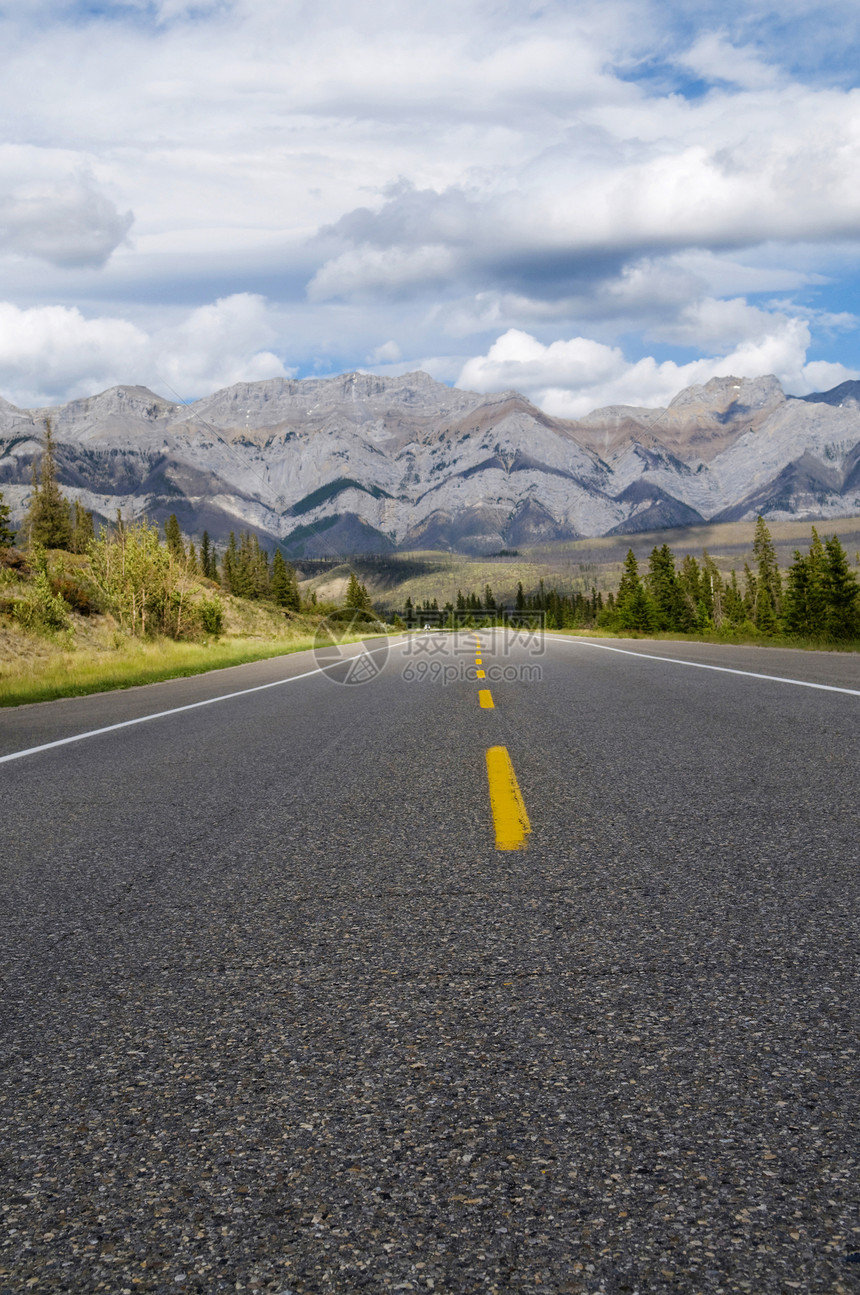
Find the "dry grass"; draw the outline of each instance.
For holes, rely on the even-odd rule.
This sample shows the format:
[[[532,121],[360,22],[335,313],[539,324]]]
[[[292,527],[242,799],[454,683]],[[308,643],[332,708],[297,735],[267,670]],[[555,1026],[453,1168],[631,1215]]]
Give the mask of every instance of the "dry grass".
[[[0,676],[0,706],[9,706],[135,686],[209,671],[306,649],[313,645],[313,634],[306,633],[287,638],[267,639],[238,637],[198,643],[177,642],[165,639],[146,641],[125,639],[111,650],[78,648],[45,652],[37,649],[27,653],[4,654]],[[8,636],[3,634],[2,648],[8,647]]]
[[[70,629],[48,636],[27,631],[9,617],[0,617],[0,706],[9,706],[128,687],[196,674],[312,648],[321,615],[286,615],[272,604],[256,603],[221,595],[225,624],[225,634],[200,642],[178,642],[168,639],[142,641],[122,634],[111,616],[70,616]]]

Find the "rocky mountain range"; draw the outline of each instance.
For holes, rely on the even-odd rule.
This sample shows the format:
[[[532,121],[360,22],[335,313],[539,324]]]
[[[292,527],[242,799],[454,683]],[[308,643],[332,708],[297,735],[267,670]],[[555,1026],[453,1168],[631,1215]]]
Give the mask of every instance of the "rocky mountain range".
[[[554,539],[600,536],[755,517],[820,519],[860,513],[860,381],[801,398],[787,397],[775,377],[718,379],[683,390],[667,408],[604,407],[577,421],[552,418],[515,391],[486,395],[450,388],[418,372],[391,378],[352,373],[332,378],[243,382],[186,405],[167,400],[142,387],[122,386],[54,408],[24,410],[0,399],[0,487],[19,518],[29,497],[32,461],[41,451],[46,417],[55,430],[60,485],[102,518],[145,515],[158,522],[175,512],[185,533],[198,538],[204,529],[222,543],[231,531],[252,530],[265,542],[280,541],[294,557],[393,550],[447,549],[477,554]]]

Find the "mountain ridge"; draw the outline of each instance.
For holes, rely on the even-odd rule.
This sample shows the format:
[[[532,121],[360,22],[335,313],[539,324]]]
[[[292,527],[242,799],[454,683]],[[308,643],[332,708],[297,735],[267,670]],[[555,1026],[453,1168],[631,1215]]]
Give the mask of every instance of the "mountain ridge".
[[[159,522],[174,511],[186,533],[224,540],[231,530],[249,529],[297,556],[430,546],[480,554],[510,545],[641,531],[756,515],[817,519],[860,512],[860,382],[801,398],[786,396],[775,376],[743,379],[728,375],[683,390],[665,407],[608,406],[575,421],[553,417],[513,390],[484,394],[446,386],[421,371],[390,378],[354,372],[329,378],[276,378],[226,387],[187,405],[167,399],[143,386],[120,386],[55,407],[23,410],[0,398],[0,486],[18,518],[25,508],[45,418],[51,418],[57,443],[58,476],[66,492],[103,517],[146,514]]]

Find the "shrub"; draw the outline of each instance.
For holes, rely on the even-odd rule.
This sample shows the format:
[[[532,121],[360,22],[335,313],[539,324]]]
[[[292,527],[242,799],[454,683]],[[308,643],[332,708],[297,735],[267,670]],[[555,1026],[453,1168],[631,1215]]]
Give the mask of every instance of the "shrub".
[[[223,606],[217,594],[211,598],[203,597],[196,605],[201,627],[206,634],[219,635],[223,632],[224,619]]]
[[[14,618],[25,628],[37,632],[54,632],[68,628],[68,619],[69,607],[62,597],[55,595],[45,569],[39,569],[27,590],[27,596],[16,600],[13,609]]]
[[[74,611],[84,616],[88,616],[100,610],[92,590],[71,574],[63,574],[53,578],[50,583],[54,594],[59,597]]]

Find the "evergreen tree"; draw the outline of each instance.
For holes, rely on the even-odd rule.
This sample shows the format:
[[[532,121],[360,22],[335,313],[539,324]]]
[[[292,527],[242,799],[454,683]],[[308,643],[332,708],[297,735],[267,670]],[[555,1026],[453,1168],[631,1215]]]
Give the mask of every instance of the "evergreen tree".
[[[83,507],[79,500],[75,499],[72,509],[71,520],[71,551],[77,554],[83,554],[87,552],[95,537],[94,521],[92,513]]]
[[[729,623],[734,626],[741,626],[748,618],[746,603],[740,589],[736,571],[732,569],[730,579],[725,588],[723,600],[723,605],[725,616]]]
[[[824,542],[824,573],[827,604],[825,627],[828,637],[839,640],[860,638],[860,587],[854,573],[850,570],[844,549],[836,535]]]
[[[689,617],[684,606],[682,592],[676,572],[674,555],[665,543],[659,550],[656,545],[649,556],[649,569],[647,579],[648,587],[654,607],[654,620],[657,630],[682,630],[688,628]]]
[[[0,548],[13,546],[15,536],[15,532],[9,527],[10,513],[10,509],[9,505],[5,504],[2,491],[0,491]]]
[[[775,548],[763,517],[758,515],[754,535],[753,552],[757,563],[756,584],[756,596],[753,619],[756,626],[768,632],[775,627],[781,612],[782,594],[781,578],[777,562]]]
[[[298,611],[300,607],[300,598],[295,569],[287,564],[280,549],[276,549],[273,559],[270,591],[273,599],[278,605],[290,610]]]
[[[72,541],[72,529],[69,505],[56,483],[56,469],[55,446],[51,422],[48,418],[45,423],[45,444],[39,469],[34,459],[32,474],[32,492],[24,526],[30,547],[41,546],[45,548],[69,549]]]
[[[346,593],[345,604],[346,608],[355,610],[372,611],[372,604],[366,587],[359,581],[354,572],[351,572]]]
[[[164,524],[165,540],[169,551],[177,558],[184,560],[186,555],[180,527],[176,514],[172,512]]]
[[[808,554],[804,557],[799,550],[794,550],[794,561],[788,572],[788,581],[785,600],[785,614],[786,626],[791,633],[817,637],[826,633],[827,596],[824,547],[815,527],[812,527],[812,540]]]
[[[654,606],[643,585],[639,575],[638,564],[632,549],[628,549],[621,580],[615,602],[615,622],[619,629],[649,632],[655,628],[655,611]]]
[[[231,531],[227,548],[222,556],[222,583],[227,592],[234,594],[239,591],[233,586],[238,572],[239,560],[238,547],[235,532]]]
[[[515,603],[515,607],[518,612],[523,611],[525,607],[525,599],[522,582],[518,582]]]
[[[754,624],[756,620],[758,595],[758,582],[748,563],[744,563],[744,589],[743,600],[745,615],[745,619]]]
[[[775,609],[772,604],[770,590],[767,584],[759,583],[756,608],[756,628],[764,634],[773,634],[777,632],[779,624]]]
[[[212,578],[210,573],[211,567],[212,548],[210,538],[207,530],[204,530],[201,540],[200,551],[200,560],[201,572],[205,577]]]
[[[685,631],[693,631],[699,629],[706,629],[713,626],[712,607],[709,589],[705,580],[703,571],[694,557],[688,554],[683,559],[678,576],[678,587],[680,598],[678,628]]]

